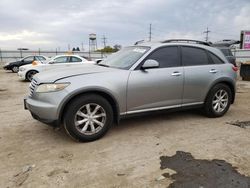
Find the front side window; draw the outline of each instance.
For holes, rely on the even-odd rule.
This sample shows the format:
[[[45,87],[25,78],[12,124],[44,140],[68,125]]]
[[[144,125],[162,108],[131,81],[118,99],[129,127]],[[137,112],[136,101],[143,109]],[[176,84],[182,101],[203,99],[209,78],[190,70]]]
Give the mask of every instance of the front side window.
[[[102,62],[96,65],[100,66],[103,66],[116,68],[123,69],[128,69],[134,65],[150,48],[151,47],[139,46],[134,46],[130,47],[127,47],[109,56],[105,60],[101,61]]]
[[[64,57],[58,57],[53,60],[54,63],[64,63],[68,62],[68,57],[66,56],[62,56]]]
[[[148,56],[147,59],[152,59],[157,61],[158,63],[159,61],[159,66],[160,68],[171,67],[176,67],[180,66],[180,64],[178,52],[178,47],[176,46],[172,46],[168,47],[165,47],[158,49]]]
[[[205,50],[199,48],[189,47],[182,47],[182,61],[184,66],[191,66],[206,65],[210,64],[208,58],[207,54]]]

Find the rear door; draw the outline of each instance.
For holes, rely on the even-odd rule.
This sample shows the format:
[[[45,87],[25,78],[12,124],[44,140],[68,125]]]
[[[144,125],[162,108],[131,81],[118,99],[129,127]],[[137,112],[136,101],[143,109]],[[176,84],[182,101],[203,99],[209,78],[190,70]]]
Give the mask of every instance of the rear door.
[[[215,64],[209,54],[211,52],[209,52],[204,49],[199,48],[195,47],[183,46],[181,47],[182,55],[182,63],[184,67],[184,72],[185,76],[184,81],[183,102],[183,106],[191,105],[196,104],[202,104],[204,101],[208,91],[209,90],[211,85],[215,80],[219,78],[221,74],[222,68],[219,64]]]
[[[183,86],[183,68],[180,62],[179,46],[170,46],[166,47],[159,48],[154,51],[143,61],[150,59],[158,61],[160,65],[159,68],[155,68],[143,70],[142,71],[139,67],[138,70],[131,71],[128,82],[127,97],[127,109],[128,113],[141,112],[151,110],[161,109],[173,107],[177,107],[181,106]]]

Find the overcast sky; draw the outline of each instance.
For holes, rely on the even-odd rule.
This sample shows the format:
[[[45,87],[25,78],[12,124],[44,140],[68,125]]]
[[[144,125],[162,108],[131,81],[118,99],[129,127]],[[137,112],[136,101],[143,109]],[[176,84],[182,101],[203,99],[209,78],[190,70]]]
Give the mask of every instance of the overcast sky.
[[[149,24],[152,23],[152,40],[158,40],[172,38],[187,38],[204,40],[205,35],[203,32],[208,27],[211,32],[208,37],[212,41],[224,39],[239,39],[240,34],[240,30],[250,30],[250,0],[156,0],[152,1],[142,0],[57,0],[0,0],[0,49],[15,49],[19,47],[26,47],[30,49],[38,49],[38,48],[50,50],[58,48],[65,51],[70,43],[70,48],[80,46],[83,42],[85,50],[88,50],[88,33],[97,33],[98,48],[103,47],[102,38],[104,34],[107,38],[107,45],[121,44],[123,46],[130,45],[139,40],[144,39],[148,39],[149,34]]]

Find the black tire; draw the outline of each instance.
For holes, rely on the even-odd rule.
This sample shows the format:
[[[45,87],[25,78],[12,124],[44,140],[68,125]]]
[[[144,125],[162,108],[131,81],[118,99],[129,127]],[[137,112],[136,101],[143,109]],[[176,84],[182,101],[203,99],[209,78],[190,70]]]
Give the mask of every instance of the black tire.
[[[26,80],[30,81],[31,82],[33,78],[34,75],[38,73],[38,71],[32,70],[31,70],[27,72],[26,75]]]
[[[87,142],[96,140],[104,136],[111,126],[113,122],[113,111],[111,106],[109,102],[104,98],[98,95],[94,94],[89,94],[87,95],[83,95],[79,97],[78,97],[72,101],[67,105],[66,110],[64,114],[64,128],[67,134],[74,139],[81,142]],[[103,114],[105,114],[105,120],[103,123],[104,125],[97,128],[95,127],[98,132],[94,133],[89,133],[92,131],[92,127],[91,127],[88,122],[86,133],[80,132],[79,128],[80,129],[84,129],[83,127],[85,126],[87,122],[77,126],[74,121],[78,118],[77,112],[82,109],[84,110],[85,106],[89,105],[88,104],[93,107],[92,111],[92,113],[95,106],[94,105],[100,106]],[[88,118],[79,116],[84,119],[77,120],[79,121],[83,120],[88,119],[87,121],[93,121]]]
[[[223,84],[217,84],[210,90],[205,101],[204,107],[204,111],[206,115],[207,116],[213,118],[220,117],[224,115],[228,110],[231,104],[232,98],[232,92],[230,88],[227,85]],[[216,102],[215,102],[216,98],[216,94],[221,91],[226,92],[228,97],[227,102],[219,112],[214,109],[216,105]],[[213,106],[213,105],[213,100],[215,103],[215,106]]]
[[[17,73],[19,71],[19,67],[17,66],[13,66],[11,69],[13,73]]]

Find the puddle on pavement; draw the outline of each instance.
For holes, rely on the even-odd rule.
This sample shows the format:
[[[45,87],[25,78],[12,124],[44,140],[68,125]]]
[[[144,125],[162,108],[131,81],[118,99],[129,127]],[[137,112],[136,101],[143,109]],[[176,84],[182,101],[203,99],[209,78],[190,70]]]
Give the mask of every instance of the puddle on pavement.
[[[240,127],[241,128],[250,128],[250,121],[237,121],[233,122],[229,122],[226,124],[228,124]]]
[[[169,185],[169,188],[230,188],[250,188],[250,177],[245,176],[237,172],[236,168],[229,163],[225,161],[216,159],[210,161],[210,160],[195,159],[191,154],[192,153],[188,153],[181,151],[177,151],[175,155],[170,157],[166,156],[161,156],[160,159],[161,170],[170,169],[177,172],[174,174],[170,174],[166,173],[162,174],[164,177],[169,178],[174,182]]]

